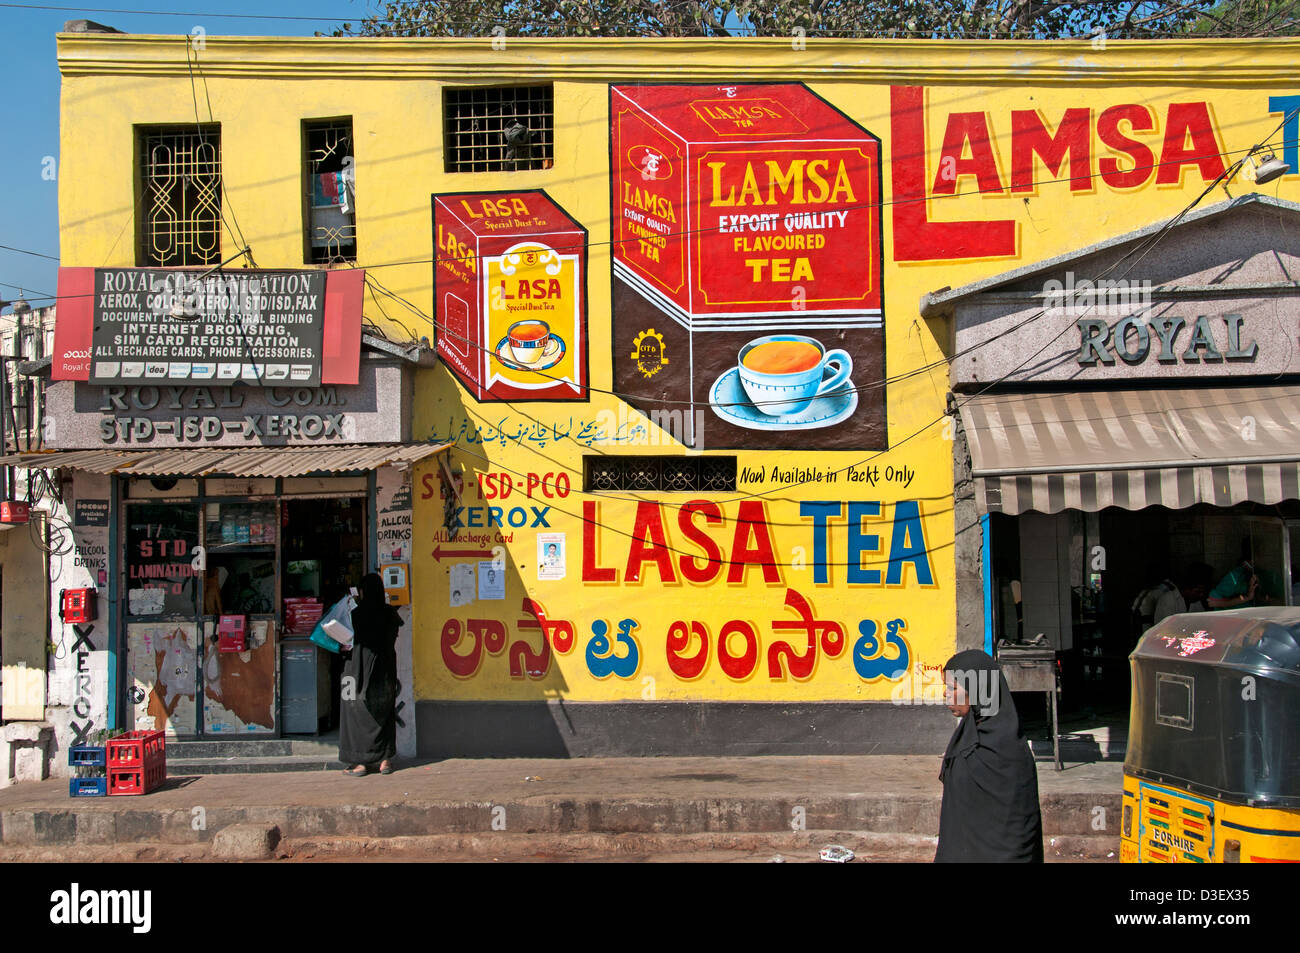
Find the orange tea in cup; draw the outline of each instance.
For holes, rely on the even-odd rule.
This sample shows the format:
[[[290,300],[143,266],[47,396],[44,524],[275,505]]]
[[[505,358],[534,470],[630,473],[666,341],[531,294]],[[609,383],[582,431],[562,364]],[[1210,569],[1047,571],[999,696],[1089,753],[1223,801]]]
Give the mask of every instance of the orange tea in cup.
[[[817,346],[806,341],[776,340],[760,344],[753,348],[745,355],[743,362],[746,367],[755,372],[767,374],[780,374],[797,373],[815,368],[821,361],[823,354]]]
[[[507,339],[511,353],[517,362],[527,365],[532,365],[540,362],[551,343],[550,327],[543,321],[531,319],[517,322],[509,327],[507,334]]]
[[[527,322],[517,324],[510,329],[510,339],[521,342],[534,342],[549,336],[549,329],[546,324],[539,322]]]

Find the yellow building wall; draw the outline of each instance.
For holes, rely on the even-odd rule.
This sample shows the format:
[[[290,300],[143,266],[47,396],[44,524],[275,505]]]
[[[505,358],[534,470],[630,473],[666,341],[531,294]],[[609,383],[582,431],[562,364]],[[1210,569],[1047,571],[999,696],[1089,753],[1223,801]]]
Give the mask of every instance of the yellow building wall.
[[[447,466],[428,462],[416,470],[412,580],[416,699],[914,701],[955,648],[954,536],[979,528],[953,525],[952,424],[946,416],[950,327],[920,317],[920,296],[1074,250],[1171,217],[1199,195],[1214,177],[1207,142],[1230,163],[1270,135],[1282,118],[1267,100],[1289,94],[1295,42],[966,44],[749,41],[506,41],[361,41],[206,38],[205,49],[187,52],[184,38],[64,36],[61,205],[63,265],[135,265],[132,124],[221,122],[226,222],[223,258],[247,241],[258,267],[302,267],[301,119],[352,116],[356,141],[358,265],[411,308],[367,290],[364,316],[393,339],[436,338],[431,194],[542,190],[588,231],[586,274],[591,393],[589,402],[479,402],[442,366],[417,376],[414,438],[455,441]],[[881,141],[882,239],[888,450],[734,451],[742,478],[735,493],[700,494],[720,509],[718,523],[697,513],[692,536],[678,520],[690,493],[583,492],[583,460],[594,455],[689,453],[616,395],[611,358],[623,345],[611,332],[610,83],[684,83],[716,87],[759,82],[800,83]],[[555,161],[550,170],[447,175],[442,156],[442,90],[444,85],[554,83]],[[1037,114],[1049,139],[1068,116],[1088,146],[1087,169],[1051,168],[1028,148]],[[1115,174],[1142,163],[1115,145],[1126,135],[1179,173],[1165,185],[1153,173],[1121,186],[1100,177],[1100,160],[1116,160]],[[536,537],[563,533],[563,579],[544,578]],[[684,579],[680,560],[706,566],[704,534],[725,560],[707,582]],[[483,562],[505,573],[504,598],[479,598]],[[474,591],[452,607],[453,566],[474,564]],[[829,520],[819,569],[818,530],[807,503],[842,503]],[[772,566],[736,565],[738,547],[761,551],[770,540]],[[636,540],[639,518],[643,537],[662,526],[665,560]],[[926,222],[968,222],[959,245]],[[449,504],[470,522],[450,539],[443,518]],[[1295,171],[1266,191],[1298,199]],[[883,574],[880,582],[849,582],[850,564]],[[923,198],[897,190],[911,172],[924,182]],[[862,402],[879,399],[875,381],[856,380]],[[1035,186],[1013,191],[1016,162]],[[924,543],[925,555],[905,562],[899,553]],[[496,505],[506,526],[487,525]]]

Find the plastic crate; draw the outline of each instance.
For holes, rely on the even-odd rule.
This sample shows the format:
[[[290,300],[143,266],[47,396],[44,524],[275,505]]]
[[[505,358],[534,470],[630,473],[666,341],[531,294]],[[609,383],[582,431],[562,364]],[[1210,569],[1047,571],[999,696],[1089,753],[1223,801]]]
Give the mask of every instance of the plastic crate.
[[[165,738],[162,730],[154,731],[133,731],[124,733],[107,741],[106,746],[106,767],[111,768],[146,768],[162,765],[165,777]]]
[[[74,797],[93,797],[106,796],[108,792],[108,777],[89,777],[85,778],[69,778],[69,796]]]
[[[147,794],[161,786],[166,779],[165,765],[156,764],[143,767],[127,768],[109,766],[108,770],[107,785],[108,796],[126,796]]]
[[[68,765],[76,767],[106,767],[106,750],[105,746],[78,745],[68,748]]]

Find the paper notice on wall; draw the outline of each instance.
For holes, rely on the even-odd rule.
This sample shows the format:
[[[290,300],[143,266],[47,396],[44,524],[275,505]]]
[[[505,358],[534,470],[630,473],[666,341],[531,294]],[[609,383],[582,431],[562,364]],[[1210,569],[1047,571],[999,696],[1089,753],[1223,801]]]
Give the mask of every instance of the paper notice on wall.
[[[166,590],[161,588],[128,589],[128,599],[129,611],[131,615],[139,616],[158,615],[162,613],[165,601]]]
[[[537,534],[538,564],[537,575],[539,580],[561,580],[565,578],[566,572],[565,533]]]
[[[505,577],[504,566],[492,561],[479,561],[478,566],[478,600],[505,600]]]
[[[454,607],[466,605],[475,600],[475,564],[471,563],[453,564],[450,570],[450,585],[449,606]]]

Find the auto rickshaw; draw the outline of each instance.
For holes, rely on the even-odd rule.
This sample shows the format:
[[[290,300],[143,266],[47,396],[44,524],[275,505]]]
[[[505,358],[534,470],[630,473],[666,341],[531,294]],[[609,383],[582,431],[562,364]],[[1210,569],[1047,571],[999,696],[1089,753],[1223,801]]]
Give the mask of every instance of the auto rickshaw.
[[[1121,825],[1121,862],[1300,862],[1300,607],[1263,607],[1170,616],[1145,633],[1130,657],[1132,694]]]

